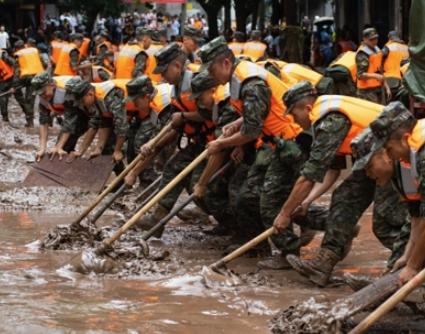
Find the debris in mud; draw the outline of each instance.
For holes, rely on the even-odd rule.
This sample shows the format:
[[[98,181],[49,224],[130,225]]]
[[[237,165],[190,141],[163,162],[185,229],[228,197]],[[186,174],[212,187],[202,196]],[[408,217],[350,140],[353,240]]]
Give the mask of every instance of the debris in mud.
[[[326,304],[316,302],[315,298],[311,298],[302,303],[279,312],[269,321],[269,327],[272,333],[277,334],[292,334],[309,333],[322,334],[341,333],[341,319],[344,319],[349,312],[349,308],[343,304],[337,304],[336,306],[332,307]]]

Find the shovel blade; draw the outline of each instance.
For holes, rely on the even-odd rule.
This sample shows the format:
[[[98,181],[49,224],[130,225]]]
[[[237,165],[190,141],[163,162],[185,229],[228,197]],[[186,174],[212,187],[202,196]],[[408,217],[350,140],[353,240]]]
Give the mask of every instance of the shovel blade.
[[[201,271],[202,281],[205,286],[209,288],[212,288],[220,286],[237,286],[242,283],[239,277],[232,273],[231,271],[224,269],[217,270],[210,267],[204,266]]]
[[[69,264],[69,268],[74,271],[83,274],[87,274],[94,273],[99,274],[114,273],[118,271],[118,264],[107,256],[102,256],[98,254],[95,250],[86,250],[79,253],[70,260]]]
[[[38,164],[36,162],[24,181],[23,185],[27,187],[40,186],[52,186],[75,187],[91,191],[98,192],[103,188],[111,173],[113,168],[113,164],[111,156],[100,156],[90,160],[82,159],[75,159],[72,163],[67,163],[65,156],[61,161],[57,158],[51,160],[46,155]]]

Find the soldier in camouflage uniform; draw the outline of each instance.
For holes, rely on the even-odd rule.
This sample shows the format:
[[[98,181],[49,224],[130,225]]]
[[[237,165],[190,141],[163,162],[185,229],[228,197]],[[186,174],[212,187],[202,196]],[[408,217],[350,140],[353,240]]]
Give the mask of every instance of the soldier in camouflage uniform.
[[[137,27],[135,33],[137,42],[142,48],[141,52],[138,53],[135,59],[135,65],[132,76],[135,78],[144,74],[147,66],[148,57],[147,53],[142,50],[149,48],[151,41],[150,35],[152,33],[149,29],[142,27]]]
[[[8,111],[8,107],[9,95],[11,94],[6,94],[0,97],[0,109],[3,121],[5,122],[9,122]],[[5,50],[1,50],[1,58],[3,62],[4,62],[12,68],[16,67],[15,66],[15,60],[11,57],[8,54]],[[12,88],[12,85],[13,77],[6,80],[2,80],[0,83],[0,94],[4,93],[8,91]]]
[[[405,200],[412,218],[412,227],[410,237],[403,255],[393,267],[398,268],[404,267],[400,273],[400,283],[404,284],[415,276],[424,267],[424,226],[423,217],[425,212],[423,203],[425,196],[424,187],[425,173],[425,151],[423,147],[423,136],[424,120],[417,121],[411,113],[399,101],[391,104],[369,125],[373,135],[371,139],[364,137],[363,141],[359,141],[359,145],[367,146],[368,151],[354,164],[353,169],[360,170],[364,168],[366,172],[378,180],[387,177],[382,163],[373,170],[376,160],[383,152],[391,158],[395,160],[394,167],[397,171],[391,175],[394,185]],[[411,164],[406,166],[405,162]]]
[[[272,95],[271,88],[264,79],[258,76],[254,76],[242,82],[239,95],[236,99],[242,100],[243,108],[242,117],[229,126],[229,131],[224,131],[224,136],[208,144],[209,154],[214,155],[224,150],[236,147],[235,151],[239,151],[244,144],[252,145],[257,138],[262,138],[262,144],[257,147],[246,178],[241,186],[236,203],[238,231],[239,235],[245,240],[253,237],[272,225],[275,213],[279,208],[277,203],[288,195],[296,178],[300,164],[305,159],[308,143],[304,147],[305,136],[300,134],[295,140],[284,140],[278,137],[262,136],[265,126],[265,121],[271,111]],[[230,81],[230,91],[232,92],[234,81],[232,77],[235,67],[239,65],[240,61],[236,59],[223,38],[217,38],[201,48],[199,54],[204,64],[219,83],[223,84]],[[291,230],[287,230],[284,235],[278,236],[273,240],[278,246],[284,255],[298,252],[300,246],[298,238]],[[261,267],[283,268],[288,266],[284,256],[280,256],[260,263]],[[282,114],[285,109],[282,105]],[[224,69],[222,73],[219,69]]]
[[[133,160],[141,147],[157,134],[158,130],[164,126],[169,119],[172,109],[171,104],[167,104],[160,112],[158,117],[154,114],[155,112],[150,105],[155,97],[156,90],[152,83],[151,79],[144,75],[130,81],[126,84],[128,96],[128,99],[132,101],[136,107],[137,111],[131,120],[127,146],[127,158],[129,162]],[[147,186],[155,180],[158,175],[153,166],[145,168],[142,173],[136,166],[125,178],[125,182],[132,187],[135,182],[138,175],[142,186]],[[140,116],[142,113],[146,115],[143,119]]]
[[[64,105],[65,109],[63,122],[58,140],[55,146],[50,152],[51,158],[58,155],[60,160],[69,153],[74,151],[73,155],[81,155],[87,150],[88,145],[85,139],[78,153],[75,153],[75,148],[79,138],[86,133],[88,139],[93,138],[100,127],[102,121],[100,111],[94,104],[95,96],[94,87],[88,82],[77,76],[68,81],[66,85],[66,95]]]
[[[199,63],[200,61],[199,57],[196,55],[196,51],[199,49],[199,45],[203,42],[203,35],[202,30],[199,30],[191,27],[187,27],[184,29],[183,36],[183,43],[182,47],[183,53],[184,51],[187,56],[188,60],[190,63]]]
[[[326,227],[326,232],[318,255],[310,260],[303,260],[294,255],[288,255],[287,259],[294,269],[320,286],[325,286],[336,263],[343,259],[349,249],[351,241],[355,233],[355,227],[360,217],[374,199],[378,201],[374,208],[379,219],[374,220],[374,224],[386,224],[391,226],[385,227],[380,226],[373,228],[375,232],[391,233],[392,226],[402,226],[410,223],[406,209],[401,203],[396,201],[397,195],[391,192],[391,188],[385,188],[375,187],[375,181],[366,175],[364,171],[354,171],[333,191]],[[322,182],[328,169],[341,169],[342,165],[336,163],[337,152],[346,138],[351,128],[351,122],[347,116],[339,112],[330,112],[325,114],[313,125],[314,139],[309,158],[301,168],[300,175],[290,195],[275,220],[274,225],[277,231],[284,231],[290,222],[292,214],[298,205],[300,205],[313,187],[314,182]],[[301,82],[290,89],[285,95],[284,100],[289,112],[294,115],[296,121],[306,129],[312,127],[309,113],[316,101],[316,94],[309,82]],[[385,220],[380,219],[391,201],[394,205],[394,210]],[[392,264],[401,251],[397,249],[393,250]],[[384,235],[377,238],[384,240],[390,236]],[[332,184],[327,184],[323,191],[324,193]],[[384,189],[385,193],[379,196]],[[393,216],[394,211],[399,213]],[[378,202],[383,199],[383,203]]]
[[[31,81],[34,76],[28,76],[20,77],[20,73],[19,62],[15,61],[14,76],[12,85],[14,90],[14,96],[16,100],[24,112],[26,120],[26,127],[34,127],[33,121],[34,117],[33,103],[34,101],[32,96],[31,85]],[[14,46],[16,51],[18,51],[26,47],[23,40],[16,41]],[[23,92],[23,88],[25,88],[25,95]],[[32,66],[29,63],[28,66]]]
[[[380,87],[370,88],[357,88],[357,96],[364,99],[372,102],[385,104],[385,98],[384,93],[390,96],[390,89],[388,86],[382,73],[382,60],[381,63],[380,72],[374,73],[368,73],[368,70],[370,63],[369,55],[365,52],[366,48],[375,52],[381,52],[377,46],[378,36],[376,29],[372,28],[368,28],[363,31],[363,44],[359,48],[356,55],[357,77],[357,81],[362,80],[366,81],[371,79],[380,81],[381,83]]]
[[[161,189],[172,180],[200,154],[205,148],[209,136],[214,129],[210,127],[207,129],[203,126],[207,121],[212,121],[212,111],[205,108],[205,101],[213,101],[213,96],[217,83],[209,76],[206,71],[197,75],[191,82],[192,94],[192,98],[196,100],[198,111],[173,113],[172,118],[172,124],[176,134],[182,131],[185,126],[191,126],[195,132],[192,136],[188,138],[188,143],[186,147],[180,149],[176,155],[165,164],[160,185]],[[145,217],[139,224],[145,229],[151,227],[169,212],[176,202],[182,191],[186,188],[188,192],[191,192],[205,165],[205,161],[197,166],[193,172],[178,184],[165,196],[160,201],[158,206],[154,208],[153,212]],[[222,124],[228,120],[229,115],[232,111],[225,108],[218,111],[216,124]],[[208,203],[208,199],[211,194],[206,194],[205,202]],[[158,61],[158,67],[163,66],[163,61]],[[159,60],[163,59],[160,53]]]

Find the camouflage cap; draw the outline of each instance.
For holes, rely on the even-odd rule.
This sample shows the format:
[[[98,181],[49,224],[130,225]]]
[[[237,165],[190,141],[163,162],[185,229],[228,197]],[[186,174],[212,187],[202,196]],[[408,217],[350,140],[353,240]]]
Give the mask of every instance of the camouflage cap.
[[[74,78],[69,79],[65,86],[65,88],[66,92],[71,94],[75,96],[75,98],[82,98],[90,89],[94,88],[88,81],[84,80],[80,77],[78,76],[72,77]]]
[[[128,96],[127,99],[132,101],[133,100],[140,96],[142,97],[148,94],[153,95],[155,94],[156,90],[152,83],[151,79],[147,76],[146,75],[142,75],[129,81],[126,85],[127,92]]]
[[[251,39],[257,39],[261,38],[261,31],[259,30],[253,30],[251,33]]]
[[[39,74],[35,75],[31,81],[31,85],[33,90],[33,95],[40,95],[44,93],[45,89],[48,85],[49,84],[53,82],[53,81],[49,75],[48,72],[43,72]]]
[[[240,31],[236,31],[235,33],[234,31],[233,38],[237,40],[236,41],[240,42],[244,42],[246,37],[244,33]]]
[[[152,30],[145,27],[137,27],[135,33],[136,37],[145,36],[143,35],[148,35],[150,36],[152,32]]]
[[[374,28],[368,28],[363,30],[363,37],[366,38],[370,39],[374,39],[379,37],[379,34],[378,34],[376,29]]]
[[[356,137],[351,141],[352,156],[356,159],[354,165],[353,163],[352,171],[356,171],[364,169],[368,164],[373,155],[376,151],[372,150],[374,142],[376,138],[369,127],[364,130]]]
[[[287,110],[287,113],[291,112],[291,111],[297,102],[303,98],[309,96],[316,96],[317,92],[315,88],[310,82],[306,81],[300,81],[294,85],[285,93],[283,97],[283,101],[286,106]]]
[[[80,33],[75,33],[70,35],[70,40],[72,41],[77,40],[81,40],[81,42],[84,38],[84,35]]]
[[[202,72],[198,74],[192,79],[191,84],[192,94],[192,98],[195,99],[199,97],[203,92],[207,90],[217,86],[218,85],[216,81],[209,75],[208,71],[202,71]]]
[[[168,64],[182,54],[183,52],[178,44],[174,42],[166,46],[158,51],[155,55],[156,60],[157,64],[153,72],[153,73],[158,74],[160,74],[164,72],[167,68]]]
[[[204,45],[199,49],[198,54],[202,61],[201,71],[207,69],[215,59],[216,57],[226,51],[230,50],[224,37],[222,36],[221,36],[214,39],[208,43]]]
[[[414,121],[416,119],[413,115],[402,103],[397,101],[398,102],[393,102],[386,106],[376,119],[369,125],[376,139],[373,146],[373,150],[376,151],[382,147],[390,137],[391,134],[400,127],[408,122]]]
[[[203,41],[203,33],[201,29],[196,29],[192,27],[187,27],[185,28],[184,29],[183,36],[189,37],[196,41],[198,43]]]
[[[23,40],[18,40],[14,43],[14,47],[15,49],[22,48],[26,45],[25,44]]]

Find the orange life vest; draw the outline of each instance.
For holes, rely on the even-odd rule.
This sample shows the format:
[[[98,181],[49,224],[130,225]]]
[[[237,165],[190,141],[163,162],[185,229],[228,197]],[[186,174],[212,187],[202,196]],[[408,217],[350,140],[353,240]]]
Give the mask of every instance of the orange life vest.
[[[117,79],[131,79],[135,66],[135,59],[138,54],[142,52],[142,48],[137,44],[125,44],[119,52],[116,62],[116,66],[115,70]]]
[[[249,41],[244,44],[243,51],[243,55],[248,56],[251,60],[255,62],[259,59],[265,56],[265,53],[267,49],[267,45],[261,42],[257,41]]]
[[[403,65],[400,69],[401,72],[403,76],[405,75],[410,65],[410,62],[407,62],[407,63]]]
[[[257,64],[246,61],[240,61],[233,72],[230,84],[231,100],[237,111],[243,116],[243,102],[240,98],[241,89],[245,80],[256,77],[264,80],[271,90],[272,95],[271,98],[270,109],[264,122],[261,137],[280,137],[288,140],[293,139],[299,135],[302,131],[301,127],[293,121],[292,116],[285,114],[286,108],[282,100],[284,93],[288,90],[288,86],[286,84]],[[256,146],[261,144],[259,141]]]
[[[281,80],[291,86],[296,83],[300,81],[308,81],[315,86],[323,77],[321,74],[296,63],[288,63],[282,67],[281,72]]]
[[[243,54],[244,44],[246,43],[240,42],[230,42],[232,43],[228,43],[228,46],[232,51],[235,56],[238,55]]]
[[[159,74],[154,74],[153,72],[157,64],[156,57],[155,59],[155,54],[164,47],[163,45],[159,44],[151,44],[149,48],[143,51],[148,55],[148,56],[145,73],[154,83],[158,83],[162,80],[162,76]]]
[[[357,52],[363,52],[367,54],[369,58],[369,66],[366,73],[380,73],[382,65],[382,52],[377,46],[374,50],[367,46],[363,44],[358,48]],[[357,88],[362,89],[370,89],[380,87],[383,85],[379,80],[373,79],[363,79],[357,78]]]
[[[14,71],[13,67],[3,60],[2,58],[4,50],[1,50],[0,53],[0,81],[5,81],[13,77],[14,73]]]
[[[330,67],[341,66],[345,68],[350,72],[353,82],[355,83],[357,79],[357,69],[355,57],[356,57],[356,52],[352,51],[349,51],[342,54],[334,61],[330,64]]]
[[[396,168],[397,174],[397,181],[398,187],[401,191],[404,198],[409,201],[417,201],[421,199],[420,193],[418,191],[418,180],[419,176],[416,168],[417,156],[418,153],[425,143],[425,119],[420,119],[417,123],[412,132],[408,140],[408,144],[410,148],[410,163],[402,161],[397,162]]]
[[[199,73],[199,72],[201,65],[196,63],[188,63],[187,65],[187,69],[188,69],[194,73]]]
[[[401,73],[401,64],[409,59],[409,55],[408,46],[402,43],[393,41],[389,41],[386,45],[389,51],[388,55],[384,62],[384,76],[387,78],[396,78],[400,80],[402,76]]]
[[[45,101],[40,95],[40,104],[42,105],[52,113],[57,114],[63,114],[66,91],[65,88],[66,83],[73,77],[71,76],[56,76],[52,78],[55,84],[55,89],[53,97],[51,101]]]
[[[71,59],[70,55],[71,51],[75,50],[79,51],[75,44],[73,43],[69,43],[64,45],[62,49],[57,63],[55,69],[54,74],[58,76],[67,75],[75,76],[77,73],[72,68],[70,63]]]
[[[192,112],[197,110],[196,101],[192,98],[191,83],[192,78],[194,74],[191,70],[186,69],[183,75],[182,80],[180,84],[180,95],[178,96],[174,95],[173,98],[172,103],[175,107],[181,111],[186,112]]]
[[[85,37],[84,36],[83,41],[79,49],[79,52],[81,59],[82,57],[87,58],[89,55],[89,48],[91,41],[89,38]]]
[[[17,57],[20,71],[20,78],[30,75],[36,75],[42,73],[44,70],[40,57],[39,53],[37,49],[33,47],[28,47],[15,52],[15,56]]]
[[[351,123],[351,127],[346,137],[339,148],[338,153],[342,155],[351,155],[352,151],[350,145],[352,140],[364,130],[383,110],[384,106],[361,99],[346,96],[334,95],[324,95],[319,97],[318,97],[309,115],[312,124],[314,124],[325,116],[333,112],[340,113],[346,116]]]
[[[65,43],[62,41],[52,40],[51,43],[51,59],[52,57],[53,64],[57,64],[62,48],[63,47]]]
[[[91,69],[92,73],[92,82],[96,83],[103,82],[103,81],[99,74],[99,71],[102,70],[108,73],[109,77],[108,81],[113,79],[113,73],[106,68],[102,66],[97,65],[93,65]]]

